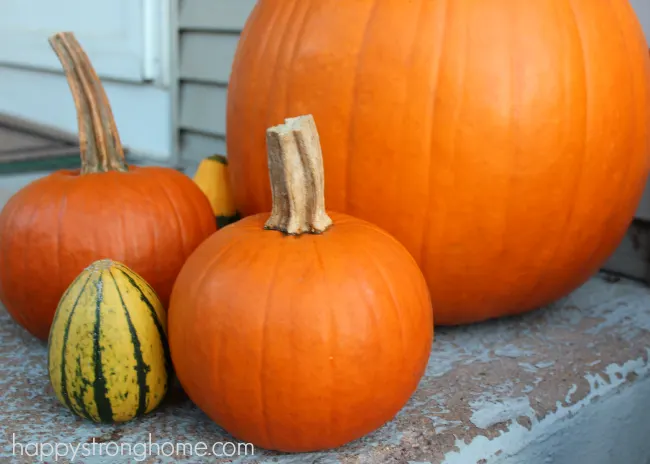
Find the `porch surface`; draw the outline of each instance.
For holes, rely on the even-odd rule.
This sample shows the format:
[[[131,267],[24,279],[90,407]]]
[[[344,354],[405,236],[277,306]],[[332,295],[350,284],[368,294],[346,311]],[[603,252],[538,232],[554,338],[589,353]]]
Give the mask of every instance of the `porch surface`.
[[[0,173],[22,173],[37,170],[68,168],[78,167],[80,155],[78,141],[76,136],[26,120],[9,115],[0,113]]]
[[[549,307],[526,315],[459,328],[437,328],[428,368],[415,394],[394,420],[370,435],[341,448],[323,453],[286,455],[256,449],[253,455],[224,458],[183,454],[163,456],[180,443],[205,443],[209,452],[212,443],[234,441],[176,389],[159,410],[142,419],[118,426],[96,425],[70,414],[55,398],[47,376],[47,347],[13,323],[3,307],[0,311],[0,438],[3,446],[0,455],[14,462],[36,462],[34,442],[47,452],[56,444],[83,445],[73,462],[214,462],[302,464],[307,463],[329,464],[376,463],[414,464],[437,463],[460,464],[569,464],[650,463],[650,420],[647,415],[650,405],[650,288],[634,282],[598,274],[568,297]],[[142,456],[143,447],[151,442],[166,445],[158,452]],[[116,451],[112,442],[132,448],[132,455],[109,456]],[[72,452],[68,447],[58,462],[71,462]],[[10,192],[0,189],[0,207]],[[44,462],[54,462],[54,456],[43,456]],[[0,178],[0,187],[11,185]]]

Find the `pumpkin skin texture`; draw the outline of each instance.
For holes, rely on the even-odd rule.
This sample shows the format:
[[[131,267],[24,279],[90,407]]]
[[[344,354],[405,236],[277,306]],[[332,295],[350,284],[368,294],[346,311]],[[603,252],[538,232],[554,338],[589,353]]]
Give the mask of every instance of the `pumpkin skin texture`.
[[[307,228],[317,233],[292,232],[288,235],[273,226],[268,214],[249,216],[218,231],[197,248],[183,268],[174,287],[169,310],[169,340],[172,359],[178,379],[192,401],[231,435],[260,447],[287,452],[305,452],[333,448],[363,436],[390,420],[408,400],[423,374],[429,355],[433,334],[433,317],[426,282],[413,258],[398,241],[374,225],[343,214],[329,213],[333,226]]]
[[[0,298],[10,314],[18,323],[38,338],[46,341],[58,301],[68,286],[83,269],[96,260],[108,257],[124,263],[144,278],[156,291],[166,308],[175,278],[188,256],[203,240],[217,229],[208,200],[189,178],[176,170],[154,167],[139,168],[131,166],[128,172],[109,172],[80,175],[75,171],[59,171],[33,182],[12,196],[0,215]]]
[[[0,214],[0,299],[12,317],[30,333],[46,341],[58,302],[68,286],[84,269],[96,260],[108,258],[122,262],[141,276],[155,289],[163,305],[167,305],[174,281],[187,257],[207,237],[217,229],[208,199],[190,178],[171,168],[126,166],[115,129],[103,131],[86,120],[90,117],[81,109],[80,136],[82,151],[82,168],[77,171],[58,171],[32,182],[11,197]],[[76,99],[86,98],[104,112],[103,123],[107,120],[114,126],[108,103],[79,91]],[[73,37],[64,34],[59,36],[71,47],[75,42]],[[93,127],[94,133],[89,135],[84,127]],[[79,51],[76,59],[84,58]]]
[[[100,260],[88,267],[74,280],[59,302],[48,341],[48,368],[51,384],[59,401],[77,415],[96,422],[109,423],[125,422],[148,413],[157,407],[166,395],[171,374],[171,364],[166,334],[166,315],[161,303],[153,289],[138,275],[122,264],[109,260]]]
[[[312,113],[319,125],[328,187],[325,197],[329,207],[376,224],[401,241],[415,258],[426,276],[439,325],[468,323],[528,311],[559,299],[587,280],[600,267],[620,242],[637,208],[648,175],[650,131],[650,61],[642,30],[628,1],[558,0],[534,1],[489,0],[413,1],[260,0],[249,18],[239,43],[228,88],[227,145],[232,188],[237,208],[245,216],[269,210],[272,193],[264,181],[268,174],[261,130],[281,120],[285,114]]]

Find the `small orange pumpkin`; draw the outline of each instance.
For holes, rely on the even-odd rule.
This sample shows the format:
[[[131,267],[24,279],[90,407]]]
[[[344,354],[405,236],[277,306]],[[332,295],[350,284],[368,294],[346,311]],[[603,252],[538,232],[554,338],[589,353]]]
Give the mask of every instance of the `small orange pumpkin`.
[[[123,151],[110,106],[101,84],[86,55],[71,33],[59,33],[49,40],[65,70],[78,113],[81,156],[81,169],[76,171],[57,171],[30,184],[15,194],[0,213],[0,299],[14,319],[36,337],[46,341],[57,305],[67,287],[92,262],[106,258],[122,262],[141,276],[155,289],[163,305],[167,304],[173,283],[186,258],[208,236],[217,230],[209,200],[190,178],[171,168],[130,166],[125,163]]]
[[[172,294],[169,311],[169,337],[172,360],[179,379],[187,394],[205,413],[234,436],[264,448],[290,452],[321,450],[339,446],[369,433],[393,417],[413,393],[426,367],[433,335],[433,317],[426,282],[414,259],[397,240],[372,224],[343,214],[324,212],[322,160],[318,136],[311,116],[288,119],[285,124],[267,130],[268,157],[273,195],[272,213],[251,216],[221,229],[196,249],[181,271]]]

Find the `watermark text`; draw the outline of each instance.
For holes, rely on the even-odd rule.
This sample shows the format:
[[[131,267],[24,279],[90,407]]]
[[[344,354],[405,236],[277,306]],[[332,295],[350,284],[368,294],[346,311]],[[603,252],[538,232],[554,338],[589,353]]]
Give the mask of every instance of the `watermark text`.
[[[199,441],[195,443],[187,442],[173,442],[169,441],[159,442],[153,441],[152,434],[148,435],[148,441],[131,443],[118,441],[97,441],[94,436],[90,441],[81,443],[61,442],[19,442],[13,432],[12,437],[12,456],[25,456],[37,459],[41,461],[56,461],[63,460],[69,462],[93,456],[120,457],[129,457],[136,461],[142,461],[152,456],[177,457],[204,457],[208,456],[221,457],[231,457],[253,455],[255,451],[253,443],[221,442],[208,443]]]

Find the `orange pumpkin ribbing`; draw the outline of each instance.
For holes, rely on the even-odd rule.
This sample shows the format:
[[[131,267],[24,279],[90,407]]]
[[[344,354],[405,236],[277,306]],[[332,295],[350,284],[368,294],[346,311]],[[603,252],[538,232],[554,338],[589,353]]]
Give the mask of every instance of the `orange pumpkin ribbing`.
[[[335,0],[260,0],[248,20],[235,59],[228,93],[227,138],[230,173],[237,207],[245,216],[267,210],[271,202],[262,130],[289,113],[313,113],[320,129],[328,188],[326,196],[329,207],[377,224],[399,239],[416,258],[428,281],[438,324],[466,323],[529,310],[559,298],[585,281],[614,251],[633,216],[643,190],[650,165],[650,61],[642,30],[627,0],[559,0],[537,1],[485,0],[369,0],[342,2]]]

